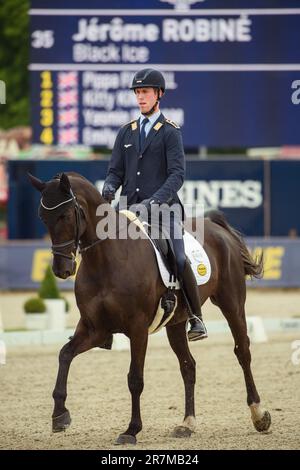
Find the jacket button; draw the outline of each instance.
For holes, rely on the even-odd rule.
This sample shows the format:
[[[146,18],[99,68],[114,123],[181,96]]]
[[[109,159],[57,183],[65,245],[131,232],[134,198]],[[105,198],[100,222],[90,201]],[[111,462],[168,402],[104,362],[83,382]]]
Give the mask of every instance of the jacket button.
[[[138,170],[137,175],[140,175],[140,171],[139,172]]]

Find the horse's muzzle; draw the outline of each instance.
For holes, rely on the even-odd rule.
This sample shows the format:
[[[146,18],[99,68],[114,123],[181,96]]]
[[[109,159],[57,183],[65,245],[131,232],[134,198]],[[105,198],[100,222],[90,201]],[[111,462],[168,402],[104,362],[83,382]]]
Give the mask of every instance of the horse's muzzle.
[[[57,263],[53,263],[53,271],[55,275],[59,278],[63,279],[67,279],[68,277],[73,276],[76,272],[76,261],[74,260],[63,260],[65,261],[61,263],[60,262],[58,266]]]

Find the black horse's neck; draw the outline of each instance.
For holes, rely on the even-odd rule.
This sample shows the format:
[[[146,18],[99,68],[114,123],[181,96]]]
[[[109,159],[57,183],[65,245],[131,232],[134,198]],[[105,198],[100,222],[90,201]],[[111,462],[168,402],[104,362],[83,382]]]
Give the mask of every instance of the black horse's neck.
[[[116,250],[116,246],[112,247],[112,242],[119,237],[119,232],[127,229],[127,223],[120,225],[118,214],[115,210],[100,194],[94,186],[93,187],[88,181],[84,188],[77,188],[76,193],[84,212],[85,220],[85,229],[80,238],[80,250],[83,260],[87,260],[95,264],[95,257],[103,256],[103,254],[109,252],[112,256],[112,250]]]
[[[73,190],[84,213],[84,219],[85,228],[80,238],[80,249],[83,262],[88,269],[100,273],[104,268],[105,274],[109,264],[111,266],[114,259],[113,266],[119,265],[120,261],[124,261],[128,259],[129,246],[131,243],[127,236],[128,232],[128,218],[118,212],[103,198],[95,187],[86,178],[76,177],[70,178]]]

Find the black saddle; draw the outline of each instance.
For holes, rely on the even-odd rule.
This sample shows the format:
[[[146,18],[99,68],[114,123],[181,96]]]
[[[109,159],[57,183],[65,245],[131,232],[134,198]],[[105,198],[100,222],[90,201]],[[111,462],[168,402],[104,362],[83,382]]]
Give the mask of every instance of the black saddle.
[[[149,236],[153,242],[155,246],[161,255],[164,264],[171,276],[177,277],[177,268],[175,255],[172,241],[168,235],[167,231],[159,224],[155,224],[151,223],[151,224],[146,225],[147,232]]]

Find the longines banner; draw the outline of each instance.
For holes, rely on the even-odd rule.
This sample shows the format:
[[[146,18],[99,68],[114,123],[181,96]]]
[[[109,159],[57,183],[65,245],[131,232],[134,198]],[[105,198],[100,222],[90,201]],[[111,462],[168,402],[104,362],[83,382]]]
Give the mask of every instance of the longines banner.
[[[35,143],[71,145],[81,144],[112,148],[118,127],[138,116],[134,94],[128,90],[135,70],[152,66],[159,69],[166,75],[167,92],[162,101],[162,111],[182,127],[185,146],[189,148],[201,146],[271,146],[300,143],[298,128],[300,107],[300,0],[149,0],[145,1],[135,0],[72,0],[31,0],[31,95],[34,138]]]
[[[0,290],[11,289],[36,289],[39,285],[44,275],[45,270],[48,265],[52,263],[52,256],[49,243],[33,241],[25,243],[11,242],[5,246],[0,246]],[[264,255],[264,275],[263,279],[248,282],[249,287],[300,287],[300,240],[274,239],[251,239],[246,240],[248,246],[253,256],[259,256],[263,249]],[[64,281],[59,281],[61,289],[74,289],[74,277],[70,280]]]
[[[195,204],[203,206],[205,210],[216,209],[223,211],[230,224],[248,237],[259,236],[296,236],[300,234],[299,202],[300,161],[275,161],[224,159],[217,160],[187,161],[185,182],[179,193],[183,203],[187,205]],[[40,194],[30,185],[27,172],[31,173],[44,181],[48,181],[56,174],[62,172],[76,172],[84,176],[90,181],[101,191],[107,171],[108,161],[33,161],[26,160],[22,161],[9,161],[8,167],[9,173],[8,223],[9,239],[33,239],[45,237],[46,229],[37,216]]]
[[[187,206],[187,216],[193,215],[188,212],[191,204],[204,206],[205,210],[216,209],[222,210],[231,224],[237,229],[249,236],[264,236],[264,195],[265,167],[263,161],[238,161],[234,160],[194,161],[188,161],[186,167],[186,177],[184,185],[179,194],[183,203]],[[108,161],[9,161],[9,204],[8,208],[9,238],[14,239],[31,239],[45,237],[46,229],[37,216],[40,194],[30,185],[27,174],[29,172],[45,181],[50,180],[56,173],[74,171],[84,176],[90,181],[101,191],[106,174]],[[281,230],[286,230],[279,235],[285,234],[290,227],[284,218],[291,214],[287,209],[280,217]],[[286,176],[290,188],[292,184],[292,178],[296,178],[297,186],[300,176],[300,161],[298,171],[294,170]],[[282,180],[278,182],[281,188],[286,185]]]

